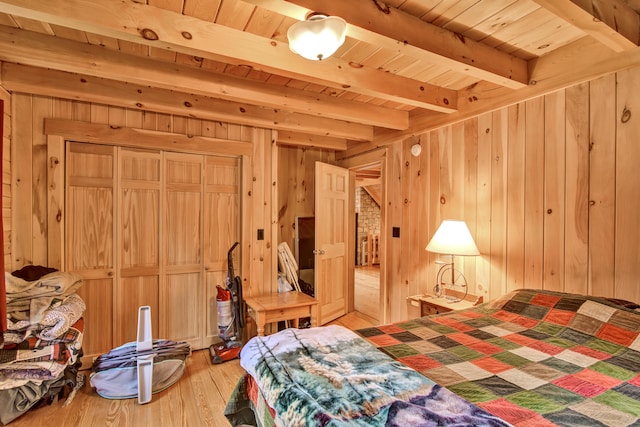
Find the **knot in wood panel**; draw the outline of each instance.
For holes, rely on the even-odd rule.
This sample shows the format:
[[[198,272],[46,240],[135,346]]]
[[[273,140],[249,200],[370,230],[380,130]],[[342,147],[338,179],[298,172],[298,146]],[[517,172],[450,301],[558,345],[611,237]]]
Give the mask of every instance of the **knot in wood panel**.
[[[159,37],[156,32],[148,28],[143,28],[145,29],[140,30],[140,33],[144,39],[154,41],[159,39]]]
[[[626,106],[623,110],[621,118],[621,122],[624,123],[626,123],[630,120],[631,116],[631,112]]]
[[[385,14],[390,14],[390,7],[386,4],[385,3],[378,0],[372,0],[377,9],[381,12]]]

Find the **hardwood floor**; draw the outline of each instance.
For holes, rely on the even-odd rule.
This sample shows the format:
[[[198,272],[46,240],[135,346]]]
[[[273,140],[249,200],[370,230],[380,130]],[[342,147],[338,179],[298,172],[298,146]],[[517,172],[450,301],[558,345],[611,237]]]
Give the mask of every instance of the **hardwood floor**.
[[[377,320],[363,313],[357,312],[352,312],[333,321],[328,323],[329,325],[334,324],[340,325],[352,330],[365,328],[377,325],[378,324]]]
[[[362,313],[368,316],[376,322],[379,320],[379,310],[380,302],[379,298],[380,288],[380,265],[372,266],[356,266],[354,274],[354,309],[358,312]]]
[[[176,384],[161,392],[153,395],[151,402],[144,405],[138,405],[137,399],[111,400],[100,397],[90,385],[88,377],[90,371],[83,371],[87,376],[84,387],[79,391],[68,406],[64,406],[65,400],[30,411],[10,423],[10,427],[49,427],[55,424],[56,427],[97,426],[170,426],[208,426],[219,427],[230,426],[223,413],[229,397],[238,380],[244,373],[238,359],[215,365],[211,364],[208,350],[197,350],[188,358],[185,374]],[[351,329],[357,329],[377,325],[376,321],[365,314],[354,312],[335,320],[329,324],[338,324]]]
[[[195,351],[188,359],[185,374],[177,383],[162,392],[154,394],[150,403],[143,405],[137,404],[137,399],[111,400],[100,397],[90,385],[88,378],[89,371],[83,371],[87,376],[84,386],[67,407],[63,406],[64,401],[30,411],[8,425],[13,427],[32,426],[93,426],[213,426],[217,427],[229,425],[223,413],[227,401],[237,381],[244,372],[237,359],[216,366],[210,363],[208,350]]]

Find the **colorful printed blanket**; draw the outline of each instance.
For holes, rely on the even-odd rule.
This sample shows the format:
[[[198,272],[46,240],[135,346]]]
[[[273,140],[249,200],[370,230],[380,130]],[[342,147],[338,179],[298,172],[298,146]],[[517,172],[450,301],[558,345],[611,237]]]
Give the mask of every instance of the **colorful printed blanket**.
[[[617,426],[640,425],[640,312],[628,308],[629,304],[594,297],[535,290],[519,290],[493,302],[465,310],[356,331],[385,353],[487,411],[517,426]]]
[[[84,327],[84,319],[81,317],[59,337],[49,340],[40,338],[30,333],[20,341],[16,341],[12,339],[8,340],[1,344],[0,344],[0,355],[2,352],[2,350],[13,350],[18,349],[22,350],[29,349],[33,350],[37,349],[41,349],[48,346],[62,343],[67,344],[71,344],[74,349],[79,350],[82,342]],[[13,331],[5,331],[5,338],[15,332]],[[20,334],[21,338],[24,335]],[[2,358],[1,354],[0,359]]]
[[[434,426],[438,425],[465,426],[504,426],[508,424],[465,400],[381,352],[351,331],[338,326],[306,329],[288,329],[270,336],[253,338],[243,348],[240,359],[243,367],[255,380],[260,392],[273,410],[276,425],[292,427],[299,426]]]
[[[50,380],[58,378],[67,366],[75,364],[78,357],[81,357],[84,326],[84,319],[80,318],[60,337],[50,340],[44,340],[31,335],[20,343],[3,343],[0,347],[0,390],[5,390],[14,387],[18,387],[31,380]]]

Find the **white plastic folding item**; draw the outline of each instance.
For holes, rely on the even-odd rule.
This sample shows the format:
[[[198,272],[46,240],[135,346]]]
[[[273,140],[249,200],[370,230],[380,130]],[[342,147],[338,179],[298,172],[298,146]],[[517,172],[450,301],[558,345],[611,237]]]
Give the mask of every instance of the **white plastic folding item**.
[[[151,401],[152,395],[153,365],[153,354],[137,358],[138,401],[140,405]],[[136,348],[137,352],[151,350],[153,345],[150,306],[140,306],[138,313],[138,324]]]

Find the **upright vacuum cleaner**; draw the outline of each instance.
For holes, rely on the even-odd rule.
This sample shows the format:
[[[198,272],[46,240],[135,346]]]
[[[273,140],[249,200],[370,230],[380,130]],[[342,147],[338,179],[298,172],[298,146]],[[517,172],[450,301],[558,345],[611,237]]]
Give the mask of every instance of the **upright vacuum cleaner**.
[[[241,277],[234,275],[232,252],[240,242],[235,242],[228,252],[228,272],[226,282],[226,288],[217,285],[217,297],[216,299],[217,307],[219,336],[216,342],[210,346],[211,360],[213,364],[218,364],[238,357],[242,346],[242,339],[243,329],[245,325],[243,305]]]

